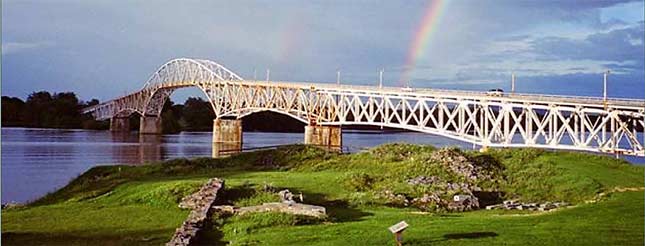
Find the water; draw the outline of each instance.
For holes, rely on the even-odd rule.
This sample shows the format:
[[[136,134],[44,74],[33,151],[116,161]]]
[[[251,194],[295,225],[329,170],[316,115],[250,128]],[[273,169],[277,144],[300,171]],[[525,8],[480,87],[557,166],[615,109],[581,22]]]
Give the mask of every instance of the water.
[[[125,134],[113,134],[107,131],[6,128],[2,128],[1,160],[2,164],[2,203],[11,201],[22,202],[33,200],[66,184],[75,177],[94,166],[121,163],[137,165],[149,161],[188,157],[211,156],[211,132],[197,132],[168,135],[139,137],[137,133]],[[353,131],[343,131],[343,146],[352,152],[389,142],[404,142],[442,146],[455,145],[465,148],[472,148],[472,145],[454,140],[422,133],[407,132],[385,133],[369,133]],[[303,133],[272,133],[244,132],[244,148],[249,148],[298,143],[303,143]],[[633,162],[645,162],[644,158],[629,158]]]

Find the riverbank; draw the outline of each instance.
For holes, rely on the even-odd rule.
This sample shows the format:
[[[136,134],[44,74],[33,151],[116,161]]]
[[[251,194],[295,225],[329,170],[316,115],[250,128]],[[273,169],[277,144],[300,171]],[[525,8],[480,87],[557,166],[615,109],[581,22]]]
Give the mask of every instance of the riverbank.
[[[171,160],[159,164],[140,166],[104,166],[92,168],[63,188],[42,198],[23,208],[4,209],[2,217],[2,239],[4,243],[14,245],[34,244],[99,245],[158,245],[167,242],[189,212],[176,207],[181,198],[196,191],[209,178],[216,177],[226,179],[227,192],[222,202],[240,206],[276,201],[275,190],[288,189],[295,193],[302,193],[306,203],[327,207],[329,218],[323,221],[304,220],[300,218],[273,214],[235,217],[216,217],[213,228],[203,238],[203,242],[228,242],[232,244],[385,245],[393,242],[387,227],[403,219],[411,226],[404,234],[405,243],[441,245],[457,244],[532,244],[539,242],[549,245],[592,244],[641,245],[644,239],[643,230],[645,221],[643,195],[644,169],[613,158],[577,153],[528,150],[493,150],[485,154],[413,145],[385,145],[360,153],[340,155],[305,146],[289,146],[276,149],[242,154],[230,158],[216,159],[205,158]],[[455,194],[469,191],[480,198],[482,205],[511,199],[526,202],[565,202],[573,206],[547,212],[518,210],[476,210],[468,212],[452,212],[443,202]],[[426,195],[436,195],[442,199],[434,202],[418,203]],[[497,194],[492,198],[484,198],[480,193]],[[455,184],[467,188],[450,189]],[[639,189],[619,189],[615,187],[630,187]]]

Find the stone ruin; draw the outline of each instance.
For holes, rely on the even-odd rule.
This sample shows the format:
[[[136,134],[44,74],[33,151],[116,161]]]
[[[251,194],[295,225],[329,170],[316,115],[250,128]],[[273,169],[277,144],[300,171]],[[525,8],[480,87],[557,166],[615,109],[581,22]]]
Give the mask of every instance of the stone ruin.
[[[486,206],[487,211],[488,210],[500,209],[507,210],[514,210],[512,209],[518,210],[541,211],[547,211],[563,207],[569,206],[569,204],[565,202],[556,202],[534,203],[521,203],[515,200],[507,200],[500,204]]]
[[[206,225],[210,219],[212,206],[217,198],[218,192],[224,189],[224,181],[217,178],[211,179],[195,193],[183,198],[179,206],[181,208],[191,209],[189,216],[175,232],[171,240],[165,245],[170,246],[182,246],[189,245],[194,242],[198,234]]]
[[[298,203],[288,204],[290,203],[276,202],[271,203],[264,203],[261,205],[245,207],[242,207],[235,210],[235,213],[239,215],[256,212],[274,212],[287,213],[297,215],[302,215],[314,217],[318,218],[322,218],[326,217],[326,211],[325,207],[306,204]]]
[[[493,171],[485,167],[478,166],[457,150],[449,148],[443,148],[433,152],[427,161],[431,163],[439,164],[457,175],[465,178],[466,182],[450,182],[437,176],[418,176],[407,180],[407,184],[411,186],[431,186],[436,189],[426,193],[419,197],[409,198],[401,194],[395,194],[389,190],[382,191],[378,196],[387,200],[392,204],[400,206],[407,206],[412,205],[422,209],[429,210],[435,208],[442,208],[451,211],[466,211],[480,208],[479,198],[475,194],[482,191],[479,186],[471,184],[483,180],[493,180],[494,175]],[[454,200],[453,194],[463,199]]]
[[[464,177],[469,180],[489,180],[493,178],[492,173],[488,170],[481,166],[476,165],[465,156],[457,150],[450,148],[441,148],[441,149],[434,151],[431,155],[429,159],[430,162],[438,163],[448,168],[455,173],[459,175]]]
[[[326,210],[323,206],[318,206],[301,203],[299,203],[294,200],[295,196],[288,190],[283,190],[278,192],[281,202],[264,203],[260,205],[244,207],[236,207],[227,205],[223,206],[215,206],[214,208],[221,212],[239,215],[257,212],[274,212],[287,213],[297,215],[301,215],[310,216],[318,218],[322,218],[326,217]],[[302,203],[304,197],[300,193],[298,197]]]
[[[451,211],[466,211],[478,209],[480,207],[478,198],[471,194],[472,195],[456,195],[453,197],[453,201],[449,202],[447,206],[447,209]]]
[[[423,194],[423,196],[409,199],[402,195],[395,195],[390,192],[386,191],[385,196],[388,200],[393,201],[401,205],[407,206],[411,204],[422,209],[430,209],[430,207],[434,205],[438,207],[444,208],[450,211],[466,211],[478,209],[480,207],[479,200],[474,194],[474,193],[482,190],[479,187],[468,183],[447,182],[436,176],[420,176],[407,180],[407,183],[412,186],[421,185],[430,185],[436,187],[438,190]],[[456,194],[452,200],[444,199],[447,194]],[[458,196],[461,199],[453,199]]]

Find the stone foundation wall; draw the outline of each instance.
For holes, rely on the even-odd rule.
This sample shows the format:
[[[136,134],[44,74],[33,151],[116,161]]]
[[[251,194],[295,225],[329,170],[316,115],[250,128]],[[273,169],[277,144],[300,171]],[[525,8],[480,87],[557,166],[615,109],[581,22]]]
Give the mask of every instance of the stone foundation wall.
[[[192,209],[188,217],[176,231],[171,240],[165,245],[170,246],[182,246],[191,245],[195,240],[199,233],[206,225],[210,219],[211,214],[211,210],[219,192],[224,189],[224,181],[217,178],[212,178],[205,185],[201,187],[199,191],[182,199],[182,201],[178,207]]]
[[[247,213],[260,212],[277,212],[293,214],[298,215],[303,215],[321,218],[326,216],[326,210],[324,207],[318,206],[299,203],[291,203],[293,204],[276,202],[274,203],[265,203],[261,205],[256,206],[242,207],[235,210],[236,213],[240,215]]]

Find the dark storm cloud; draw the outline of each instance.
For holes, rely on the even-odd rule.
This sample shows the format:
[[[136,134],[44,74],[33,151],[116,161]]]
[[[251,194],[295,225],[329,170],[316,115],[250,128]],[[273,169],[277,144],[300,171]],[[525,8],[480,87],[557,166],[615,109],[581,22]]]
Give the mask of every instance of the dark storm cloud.
[[[644,55],[645,51],[643,43],[645,35],[644,26],[640,24],[628,28],[613,30],[606,33],[598,33],[592,34],[581,40],[557,37],[549,37],[537,39],[532,41],[533,51],[538,54],[540,54],[552,59],[585,59],[607,61],[618,61],[622,62],[627,61],[641,62],[645,59]]]

